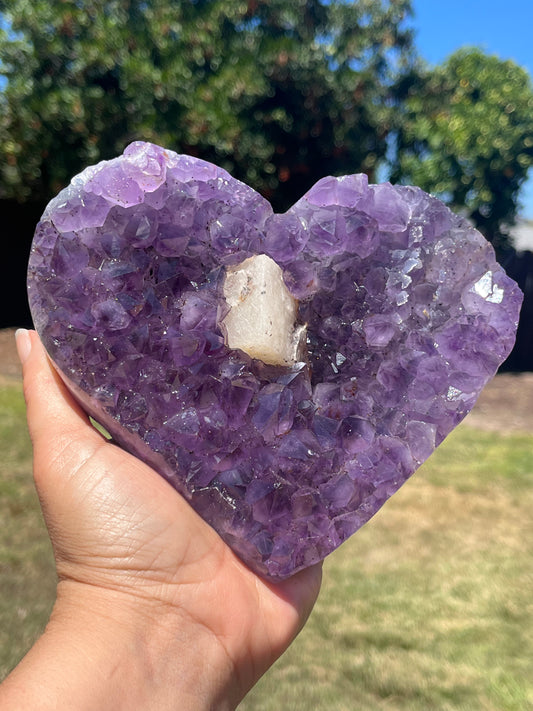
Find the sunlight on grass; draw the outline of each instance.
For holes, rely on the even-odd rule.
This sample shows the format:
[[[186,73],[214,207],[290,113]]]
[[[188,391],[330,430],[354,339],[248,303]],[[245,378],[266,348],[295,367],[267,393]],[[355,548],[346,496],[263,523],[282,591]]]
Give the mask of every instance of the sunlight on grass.
[[[533,706],[533,435],[500,436],[463,426],[453,433],[435,455],[367,525],[325,562],[323,590],[309,623],[291,648],[241,704],[240,711],[308,710],[319,711],[420,711],[430,709],[462,711],[525,711]],[[55,577],[51,553],[31,479],[31,454],[20,387],[11,385],[0,388],[0,450],[3,463],[0,485],[0,575],[0,677],[6,673],[24,653],[46,622],[53,600]]]
[[[491,435],[464,427],[458,429],[393,499],[364,527],[325,562],[322,593],[309,623],[294,645],[242,703],[239,711],[272,711],[276,709],[395,710],[459,709],[517,711],[533,707],[533,437]]]

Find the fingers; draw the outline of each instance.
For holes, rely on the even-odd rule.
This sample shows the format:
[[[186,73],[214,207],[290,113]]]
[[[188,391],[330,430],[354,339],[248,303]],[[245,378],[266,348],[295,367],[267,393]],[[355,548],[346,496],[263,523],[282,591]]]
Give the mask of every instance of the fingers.
[[[57,453],[57,447],[67,442],[79,442],[82,438],[89,448],[98,446],[101,442],[100,436],[90,424],[87,417],[73,399],[53,367],[36,332],[20,329],[16,334],[16,343],[23,370],[24,394],[26,399],[28,424],[36,458]]]
[[[72,429],[80,428],[85,431],[88,427],[88,422],[87,418],[75,402],[53,367],[39,338],[35,331],[27,331],[20,329],[16,335],[16,342],[23,369],[24,392],[28,411],[28,418],[32,436],[42,437],[48,434],[57,433],[57,427],[62,425]]]

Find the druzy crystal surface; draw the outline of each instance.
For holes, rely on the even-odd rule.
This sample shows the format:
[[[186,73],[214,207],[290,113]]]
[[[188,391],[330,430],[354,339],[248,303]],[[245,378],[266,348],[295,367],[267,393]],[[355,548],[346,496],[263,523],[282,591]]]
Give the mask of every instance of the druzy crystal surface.
[[[158,470],[176,488],[250,567],[269,578],[283,578],[325,557],[372,516],[471,409],[479,393],[513,346],[522,294],[496,262],[491,246],[466,222],[418,188],[369,185],[364,174],[321,180],[285,214],[276,214],[261,196],[214,165],[146,143],[132,143],[122,156],[86,169],[49,204],[36,230],[29,266],[29,295],[34,321],[50,356],[82,405],[111,432],[115,440]],[[297,325],[305,329],[306,341],[300,361],[286,365],[268,364],[226,344],[221,324],[229,311],[223,292],[227,272],[258,253],[269,256],[281,269],[287,289],[298,304]]]

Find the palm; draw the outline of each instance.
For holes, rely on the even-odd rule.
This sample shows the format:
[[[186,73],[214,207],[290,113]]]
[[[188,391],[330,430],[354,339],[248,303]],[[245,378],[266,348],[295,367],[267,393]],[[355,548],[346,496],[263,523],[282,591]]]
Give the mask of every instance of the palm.
[[[159,602],[164,607],[178,610],[215,638],[235,670],[243,689],[247,689],[285,649],[297,633],[312,608],[320,587],[320,567],[309,569],[278,585],[265,582],[244,566],[218,536],[160,476],[137,459],[103,440],[75,405],[47,363],[43,351],[40,363],[39,390],[47,403],[46,418],[37,409],[35,398],[28,398],[29,421],[34,443],[35,478],[55,552],[59,579]]]

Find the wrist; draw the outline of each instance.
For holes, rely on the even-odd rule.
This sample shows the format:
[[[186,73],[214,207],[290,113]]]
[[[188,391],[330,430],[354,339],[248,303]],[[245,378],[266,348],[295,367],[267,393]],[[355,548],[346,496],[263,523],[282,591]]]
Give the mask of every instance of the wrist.
[[[44,634],[6,683],[7,693],[14,692],[27,708],[93,710],[105,711],[138,710],[176,711],[181,708],[196,711],[227,711],[234,708],[239,699],[231,699],[232,666],[220,645],[213,635],[175,608],[126,593],[109,590],[71,581],[64,581],[59,584],[56,604]]]

